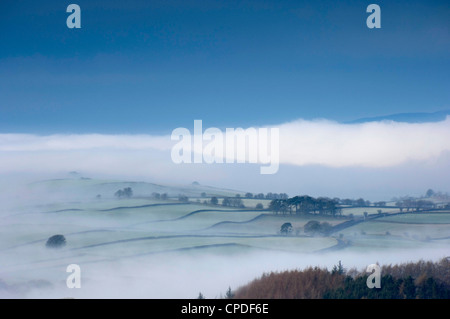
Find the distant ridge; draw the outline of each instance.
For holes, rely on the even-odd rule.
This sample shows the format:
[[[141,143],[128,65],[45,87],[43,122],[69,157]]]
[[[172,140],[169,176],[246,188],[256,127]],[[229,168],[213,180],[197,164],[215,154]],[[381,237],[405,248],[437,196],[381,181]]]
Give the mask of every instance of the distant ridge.
[[[418,123],[435,122],[444,121],[448,115],[450,117],[450,109],[448,110],[443,110],[435,112],[429,113],[424,112],[416,113],[401,113],[383,116],[363,118],[351,121],[345,122],[347,124],[355,124],[360,123],[380,121],[389,120],[397,122]]]

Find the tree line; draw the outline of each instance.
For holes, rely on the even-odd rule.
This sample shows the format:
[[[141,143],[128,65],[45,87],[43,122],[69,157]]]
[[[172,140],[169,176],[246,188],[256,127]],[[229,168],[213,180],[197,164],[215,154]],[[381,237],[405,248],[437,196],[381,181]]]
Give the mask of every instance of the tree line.
[[[425,261],[385,266],[381,267],[381,288],[367,288],[368,273],[354,269],[346,270],[340,262],[332,271],[317,267],[310,267],[303,270],[297,270],[267,273],[247,284],[237,289],[234,296],[235,299],[367,299],[450,299],[450,278],[449,273],[450,261],[447,257],[437,262]]]
[[[285,193],[275,193],[269,192],[265,195],[262,193],[255,194],[248,192],[244,195],[244,198],[253,199],[271,199],[269,200],[276,199],[287,199],[288,197],[289,196]]]
[[[329,215],[334,216],[342,214],[342,210],[339,206],[338,202],[334,199],[323,197],[316,198],[306,195],[302,196],[296,196],[291,198],[285,199],[275,199],[271,201],[269,205],[269,209],[276,214],[280,213],[283,214],[307,214],[309,213],[314,214]]]

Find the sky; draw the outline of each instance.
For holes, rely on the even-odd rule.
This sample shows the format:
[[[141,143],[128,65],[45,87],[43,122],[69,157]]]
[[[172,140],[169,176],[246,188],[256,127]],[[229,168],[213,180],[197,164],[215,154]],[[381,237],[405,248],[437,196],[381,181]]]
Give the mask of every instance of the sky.
[[[80,171],[84,176],[117,175],[152,181],[187,183],[197,180],[204,184],[256,192],[286,192],[291,195],[308,193],[315,196],[364,197],[380,200],[395,196],[423,194],[429,187],[450,192],[450,119],[429,123],[405,123],[390,121],[363,123],[354,120],[400,113],[427,113],[450,109],[450,7],[447,1],[139,1],[73,1],[81,7],[81,29],[69,29],[66,25],[68,2],[43,0],[39,1],[20,1],[2,0],[0,6],[0,174],[48,174]],[[277,174],[266,176],[259,174],[259,164],[229,165],[175,165],[170,157],[171,132],[180,126],[193,130],[194,120],[203,120],[203,128],[276,127],[280,129],[280,168]],[[375,2],[381,7],[381,29],[370,29],[366,26],[367,6]]]
[[[66,23],[68,2],[54,1],[6,1],[0,3],[0,132],[44,134],[67,133],[147,134],[169,134],[174,128],[191,126],[193,119],[202,119],[207,126],[226,127],[244,127],[276,124],[298,119],[323,118],[338,121],[350,121],[360,118],[406,112],[432,112],[449,108],[450,27],[448,20],[450,7],[446,1],[378,1],[381,8],[381,29],[369,29],[366,25],[366,7],[374,1],[99,1],[75,1],[81,7],[81,29],[68,29]]]

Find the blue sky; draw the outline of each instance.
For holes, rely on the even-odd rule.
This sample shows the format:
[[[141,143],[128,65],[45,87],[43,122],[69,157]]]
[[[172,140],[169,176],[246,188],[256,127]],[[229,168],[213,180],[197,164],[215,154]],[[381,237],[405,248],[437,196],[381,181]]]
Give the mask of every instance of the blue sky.
[[[450,118],[432,123],[375,122],[347,124],[351,120],[400,113],[432,112],[450,109],[450,7],[447,1],[228,1],[136,1],[72,0],[81,7],[81,29],[68,29],[66,8],[72,1],[30,1],[2,0],[0,7],[0,174],[35,174],[65,176],[72,170],[94,178],[99,174],[137,180],[190,183],[194,180],[204,184],[256,192],[283,192],[318,196],[365,197],[372,199],[388,199],[392,196],[423,194],[428,188],[450,192]],[[202,120],[204,129],[211,127],[225,128],[271,126],[280,128],[280,170],[275,175],[261,175],[259,165],[242,164],[178,165],[171,160],[171,132],[178,127],[185,127],[192,131],[195,118]],[[381,6],[381,29],[368,29],[366,8],[372,2]]]
[[[6,1],[0,3],[0,132],[47,134],[60,133],[150,133],[167,134],[178,126],[191,127],[194,119],[202,119],[205,126],[229,127],[267,125],[298,119],[326,118],[339,121],[404,112],[431,112],[449,108],[450,34],[450,7],[447,1],[324,1],[86,1]],[[381,6],[382,28],[375,30],[366,28],[366,8],[372,2]],[[66,28],[66,6],[73,2],[81,6],[82,29]]]

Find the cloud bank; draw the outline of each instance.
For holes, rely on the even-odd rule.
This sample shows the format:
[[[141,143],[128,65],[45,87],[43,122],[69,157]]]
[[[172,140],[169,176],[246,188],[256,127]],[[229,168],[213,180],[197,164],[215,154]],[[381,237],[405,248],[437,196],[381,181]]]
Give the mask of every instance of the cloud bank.
[[[435,159],[443,153],[450,150],[450,116],[445,121],[428,123],[403,123],[390,121],[370,122],[359,124],[343,124],[327,121],[306,121],[302,120],[280,125],[280,156],[281,162],[296,165],[318,164],[333,167],[347,167],[351,166],[374,167],[390,167],[410,161],[425,161]]]
[[[433,162],[450,150],[450,116],[445,121],[429,123],[402,123],[390,121],[372,122],[357,124],[342,124],[326,120],[312,121],[301,120],[270,126],[279,128],[280,136],[279,155],[281,164],[289,164],[297,166],[316,165],[331,167],[394,167],[403,163],[420,161]],[[110,170],[116,172],[125,166],[137,174],[141,170],[158,170],[171,163],[170,151],[175,143],[169,136],[139,135],[104,135],[100,134],[56,135],[43,136],[28,134],[0,134],[0,172],[35,171],[56,169],[61,170],[83,169],[91,171],[100,171],[106,173]],[[192,135],[194,128],[188,128]]]

